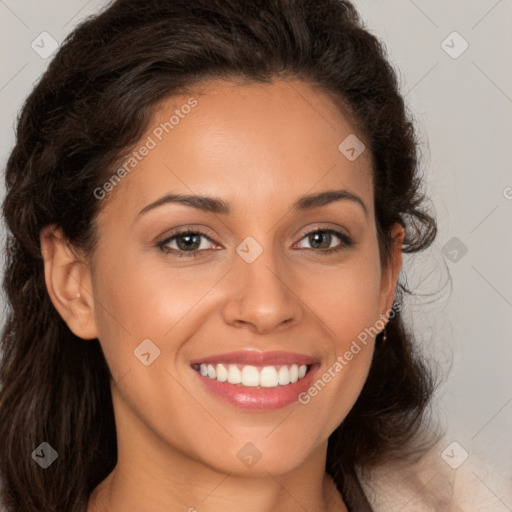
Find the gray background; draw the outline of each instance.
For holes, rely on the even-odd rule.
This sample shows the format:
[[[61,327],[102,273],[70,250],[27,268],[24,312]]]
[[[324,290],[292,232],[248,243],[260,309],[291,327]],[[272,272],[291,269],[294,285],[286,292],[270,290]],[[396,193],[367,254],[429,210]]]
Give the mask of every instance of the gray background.
[[[403,277],[415,295],[406,299],[408,320],[425,351],[436,358],[444,375],[448,375],[438,393],[437,412],[447,430],[447,442],[456,441],[472,456],[489,464],[504,475],[512,476],[512,382],[510,369],[512,361],[512,240],[511,231],[512,209],[512,58],[512,0],[494,0],[355,0],[356,4],[369,30],[384,41],[393,65],[398,69],[402,91],[421,136],[422,164],[428,194],[432,200],[439,224],[439,235],[433,247],[423,254],[405,258]],[[42,49],[50,50],[50,40],[41,32],[48,32],[59,44],[79,21],[106,4],[100,0],[43,1],[39,0],[0,0],[1,75],[0,80],[1,129],[0,150],[2,170],[14,140],[14,123],[22,102],[50,60],[41,57],[31,46],[33,41]],[[491,491],[493,482],[483,482]],[[504,503],[508,511],[512,509],[512,503]]]

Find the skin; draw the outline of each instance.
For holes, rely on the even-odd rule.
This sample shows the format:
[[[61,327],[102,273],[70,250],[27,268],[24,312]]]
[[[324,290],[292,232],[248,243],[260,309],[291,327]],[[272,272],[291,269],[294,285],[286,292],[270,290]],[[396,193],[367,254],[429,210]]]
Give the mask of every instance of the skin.
[[[294,511],[300,508],[310,511],[347,511],[325,468],[328,438],[353,406],[367,377],[374,344],[373,338],[306,406],[296,402],[282,409],[266,412],[242,411],[208,393],[189,361],[212,354],[248,349],[264,351],[283,350],[311,355],[320,361],[319,377],[332,367],[337,355],[343,355],[361,332],[373,325],[392,307],[400,266],[404,228],[393,226],[394,250],[387,266],[381,267],[375,224],[369,150],[350,162],[337,147],[354,129],[327,96],[301,81],[277,80],[270,84],[241,85],[220,80],[194,88],[193,94],[171,97],[159,106],[141,143],[192,96],[199,102],[116,187],[97,216],[98,247],[89,257],[69,245],[55,226],[44,229],[41,239],[47,288],[55,307],[74,333],[85,340],[98,338],[114,378],[112,389],[119,453],[117,468],[94,490],[87,512],[108,511]],[[170,192],[216,196],[228,202],[233,212],[229,215],[206,212],[181,204],[166,204],[138,216],[144,207]],[[197,228],[213,239],[202,238],[198,257],[182,257],[164,252],[156,245],[179,227]],[[354,201],[340,200],[303,212],[291,212],[292,204],[303,195],[342,188],[360,197],[368,212]],[[306,233],[329,228],[349,234],[355,245],[345,247],[335,234],[325,246],[344,248],[328,255]],[[148,337],[160,350],[160,356],[147,367],[134,355],[134,349]],[[236,248],[248,235],[254,238],[264,251],[250,264],[236,253]],[[252,467],[245,466],[236,455],[248,441],[258,449],[262,458]],[[176,239],[167,246],[177,251],[184,246]]]

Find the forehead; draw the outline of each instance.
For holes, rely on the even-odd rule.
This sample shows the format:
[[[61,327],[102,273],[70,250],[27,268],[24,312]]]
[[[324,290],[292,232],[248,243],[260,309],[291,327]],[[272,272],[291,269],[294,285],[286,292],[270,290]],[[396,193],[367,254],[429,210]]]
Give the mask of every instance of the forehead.
[[[169,97],[156,107],[144,135],[134,149],[135,156],[130,152],[125,163],[125,176],[116,186],[114,197],[122,201],[125,208],[141,208],[165,192],[175,191],[188,194],[197,193],[221,196],[229,202],[238,202],[244,205],[273,202],[288,202],[286,198],[331,188],[345,188],[362,196],[371,211],[373,200],[370,155],[365,148],[356,159],[348,150],[354,145],[357,155],[364,146],[363,137],[359,134],[327,95],[301,81],[277,80],[271,83],[241,84],[221,80],[197,86],[188,93]],[[126,165],[129,160],[134,166]]]

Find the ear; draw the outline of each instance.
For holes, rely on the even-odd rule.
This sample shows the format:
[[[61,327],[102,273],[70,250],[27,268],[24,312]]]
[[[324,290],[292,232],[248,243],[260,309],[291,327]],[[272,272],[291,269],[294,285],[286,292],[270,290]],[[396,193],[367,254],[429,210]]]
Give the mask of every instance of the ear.
[[[393,305],[398,278],[402,265],[402,250],[405,233],[403,226],[396,222],[391,229],[390,234],[393,240],[391,250],[391,254],[382,269],[381,279],[380,302],[380,314],[387,316]]]
[[[42,229],[40,235],[41,250],[44,261],[45,282],[51,301],[72,332],[77,336],[84,339],[97,339],[97,332],[94,314],[94,302],[92,292],[92,284],[89,265],[80,259],[78,252],[71,247],[61,231],[55,224]]]

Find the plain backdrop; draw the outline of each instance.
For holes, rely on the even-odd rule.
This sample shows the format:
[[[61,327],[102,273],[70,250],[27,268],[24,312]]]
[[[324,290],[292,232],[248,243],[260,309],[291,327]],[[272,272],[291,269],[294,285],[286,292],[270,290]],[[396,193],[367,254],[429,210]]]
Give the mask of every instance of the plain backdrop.
[[[447,430],[447,444],[454,440],[470,455],[483,460],[505,475],[512,475],[512,335],[512,171],[512,0],[354,0],[368,29],[383,41],[393,66],[397,69],[402,91],[421,138],[422,166],[426,188],[439,224],[439,235],[432,248],[420,255],[406,256],[401,278],[415,294],[406,299],[406,316],[419,342],[430,357],[434,357],[445,380],[438,392],[436,410]],[[14,140],[14,127],[17,114],[25,98],[51,59],[52,39],[56,47],[80,20],[98,11],[106,2],[99,0],[0,0],[0,23],[1,57],[0,94],[1,115],[0,156],[3,169]],[[484,482],[486,486],[492,490],[492,482]],[[2,227],[2,244],[6,228]]]

